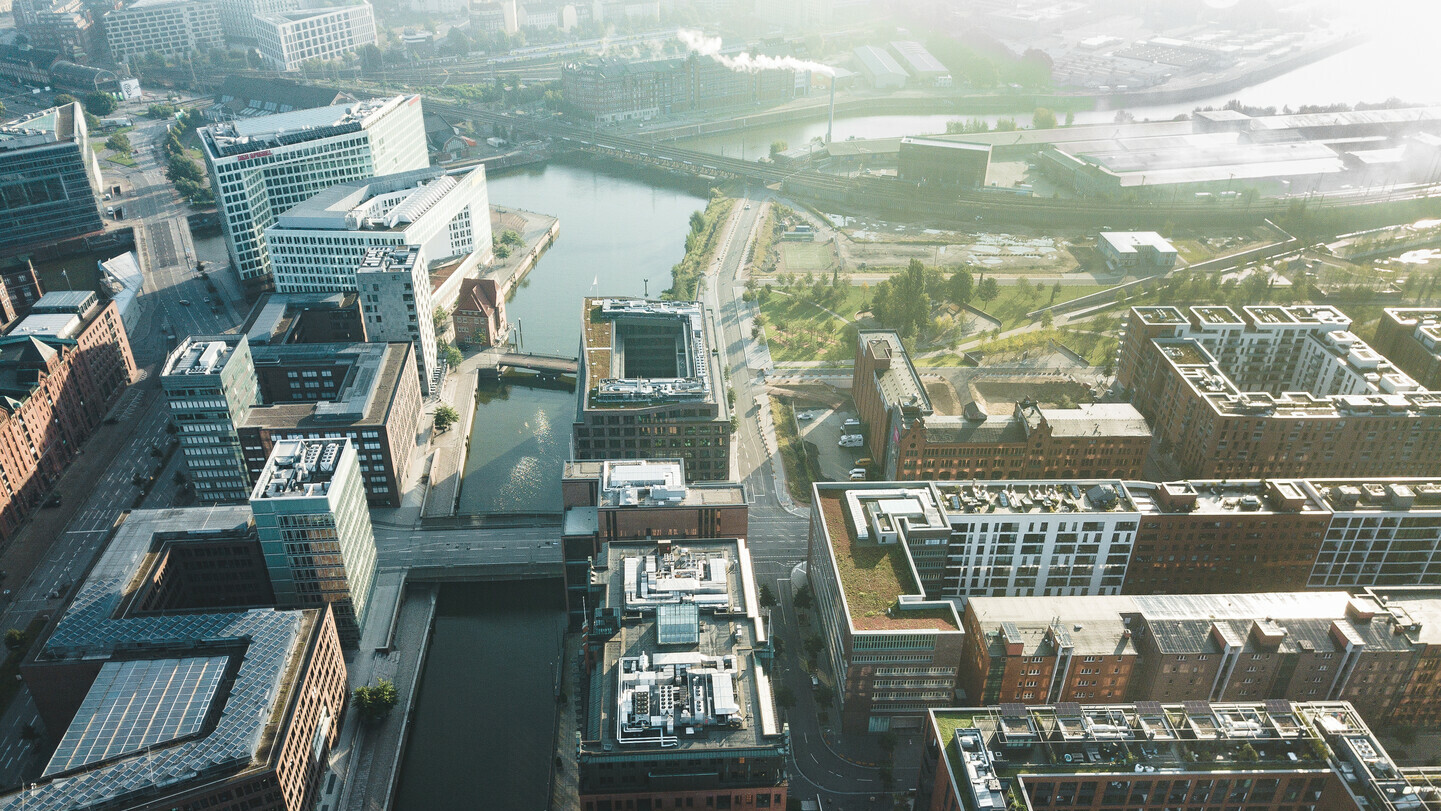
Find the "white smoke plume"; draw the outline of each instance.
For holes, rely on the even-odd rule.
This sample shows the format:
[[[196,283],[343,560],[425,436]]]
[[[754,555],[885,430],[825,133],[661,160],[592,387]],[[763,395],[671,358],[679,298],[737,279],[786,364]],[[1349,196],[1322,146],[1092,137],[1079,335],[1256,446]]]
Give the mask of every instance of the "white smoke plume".
[[[744,52],[732,55],[721,54],[722,40],[718,37],[707,37],[700,31],[682,28],[678,30],[677,37],[689,50],[704,56],[708,56],[730,69],[735,71],[752,73],[763,70],[776,69],[785,69],[801,71],[809,71],[829,76],[834,76],[834,70],[829,66],[820,63],[789,57],[774,57],[762,55],[754,55]]]

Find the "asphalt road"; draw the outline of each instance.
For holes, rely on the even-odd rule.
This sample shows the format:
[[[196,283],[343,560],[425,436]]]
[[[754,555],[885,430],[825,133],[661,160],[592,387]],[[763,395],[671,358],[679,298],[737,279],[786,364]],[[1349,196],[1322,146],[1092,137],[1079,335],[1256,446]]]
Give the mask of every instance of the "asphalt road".
[[[751,366],[755,356],[747,352],[752,340],[743,323],[749,307],[741,298],[745,282],[741,274],[749,238],[762,221],[766,193],[750,193],[737,202],[701,298],[717,313],[737,406],[738,428],[732,449],[739,462],[739,474],[751,497],[747,537],[759,582],[768,584],[783,603],[773,610],[774,632],[788,640],[787,654],[781,658],[781,679],[793,689],[798,703],[785,713],[791,728],[793,756],[789,794],[804,799],[822,798],[827,809],[892,809],[894,797],[883,790],[879,769],[861,766],[840,757],[822,738],[809,674],[801,669],[798,654],[801,638],[794,611],[789,608],[790,577],[795,565],[805,560],[809,518],[786,510],[777,494],[773,460],[765,450],[755,398],[765,392],[765,369]],[[916,785],[918,765],[894,769],[894,785],[900,793]],[[898,753],[897,763],[906,760]]]

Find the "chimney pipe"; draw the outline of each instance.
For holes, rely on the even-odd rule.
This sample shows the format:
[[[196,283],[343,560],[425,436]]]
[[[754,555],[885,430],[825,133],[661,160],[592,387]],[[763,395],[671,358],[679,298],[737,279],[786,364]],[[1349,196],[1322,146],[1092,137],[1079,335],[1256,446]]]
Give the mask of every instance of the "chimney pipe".
[[[830,90],[829,111],[827,131],[825,140],[827,144],[831,144],[834,120],[835,98],[835,75],[830,76]]]

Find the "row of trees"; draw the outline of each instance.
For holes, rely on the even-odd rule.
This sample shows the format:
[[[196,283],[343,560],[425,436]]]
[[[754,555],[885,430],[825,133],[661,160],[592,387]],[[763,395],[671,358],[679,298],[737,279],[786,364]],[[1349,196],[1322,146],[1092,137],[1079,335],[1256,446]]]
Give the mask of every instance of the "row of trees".
[[[904,340],[924,336],[932,323],[931,312],[935,305],[946,302],[959,306],[967,305],[974,299],[987,304],[999,296],[999,286],[994,278],[984,277],[978,280],[967,266],[956,267],[948,277],[938,268],[927,268],[918,260],[912,259],[905,271],[880,283],[872,297],[871,314],[882,326],[898,331]]]
[[[160,147],[167,158],[166,174],[181,195],[193,204],[202,205],[215,203],[213,191],[208,187],[205,173],[197,163],[186,154],[182,141],[183,137],[203,123],[203,113],[193,109],[182,114],[175,124],[170,127]]]

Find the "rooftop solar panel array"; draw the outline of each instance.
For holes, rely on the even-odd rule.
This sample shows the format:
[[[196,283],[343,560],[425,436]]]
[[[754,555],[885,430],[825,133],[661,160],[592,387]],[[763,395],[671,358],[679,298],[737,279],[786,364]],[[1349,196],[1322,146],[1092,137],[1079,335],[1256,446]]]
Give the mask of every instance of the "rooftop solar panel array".
[[[229,656],[107,662],[102,668],[46,768],[45,776],[137,751],[199,732],[223,677]]]

